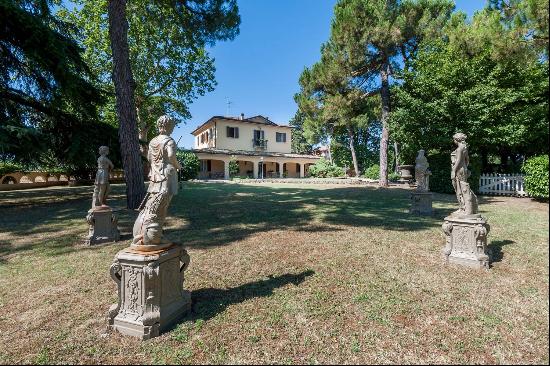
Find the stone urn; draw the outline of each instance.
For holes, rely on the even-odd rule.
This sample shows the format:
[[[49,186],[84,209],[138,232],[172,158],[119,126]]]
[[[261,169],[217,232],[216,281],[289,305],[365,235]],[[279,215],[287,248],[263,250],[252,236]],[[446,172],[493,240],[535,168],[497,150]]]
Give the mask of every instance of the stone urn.
[[[413,176],[414,169],[414,165],[398,165],[397,169],[400,175],[400,179],[403,180],[409,181],[409,180],[413,179],[414,175]]]

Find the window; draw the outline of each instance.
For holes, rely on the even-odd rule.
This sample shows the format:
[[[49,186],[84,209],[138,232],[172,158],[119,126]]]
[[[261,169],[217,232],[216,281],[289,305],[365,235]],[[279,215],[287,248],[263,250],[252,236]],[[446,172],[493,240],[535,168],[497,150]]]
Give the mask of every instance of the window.
[[[282,133],[276,132],[276,142],[281,142],[286,143],[286,133]]]
[[[227,130],[227,137],[234,138],[239,138],[239,128],[237,127],[229,127],[228,125]]]
[[[262,130],[254,130],[254,140],[258,141],[259,140],[263,140],[264,138],[264,131]]]

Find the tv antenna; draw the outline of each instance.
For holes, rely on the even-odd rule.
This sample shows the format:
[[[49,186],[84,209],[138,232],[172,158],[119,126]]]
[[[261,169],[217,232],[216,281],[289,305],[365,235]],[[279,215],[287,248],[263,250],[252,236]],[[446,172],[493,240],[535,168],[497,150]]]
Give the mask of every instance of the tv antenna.
[[[230,115],[230,111],[231,105],[233,102],[228,98],[226,98],[227,102],[226,101],[227,106],[226,111],[226,117],[229,117]]]

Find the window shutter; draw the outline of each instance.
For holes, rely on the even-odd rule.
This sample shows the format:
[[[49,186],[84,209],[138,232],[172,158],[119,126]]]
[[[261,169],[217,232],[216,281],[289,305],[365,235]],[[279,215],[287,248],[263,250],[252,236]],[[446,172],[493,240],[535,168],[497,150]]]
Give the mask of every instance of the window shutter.
[[[283,142],[287,143],[286,142],[286,133],[283,133]]]
[[[226,128],[227,133],[227,137],[232,137],[230,133],[230,128],[228,125]]]
[[[236,127],[234,129],[234,136],[235,138],[239,138],[239,129],[240,128]]]

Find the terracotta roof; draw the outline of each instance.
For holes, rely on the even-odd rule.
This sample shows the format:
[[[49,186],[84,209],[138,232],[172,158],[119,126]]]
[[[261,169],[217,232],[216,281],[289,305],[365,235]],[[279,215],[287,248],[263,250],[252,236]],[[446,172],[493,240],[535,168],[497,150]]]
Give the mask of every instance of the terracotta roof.
[[[216,119],[220,119],[239,122],[258,124],[270,125],[272,126],[290,128],[295,128],[287,125],[279,125],[272,121],[267,118],[259,115],[243,119],[234,117],[216,116],[211,117],[211,118],[191,132],[194,135],[196,131],[200,129],[207,124],[212,121]]]
[[[280,157],[295,158],[301,158],[314,159],[318,160],[320,156],[313,155],[289,154],[285,153],[269,152],[262,152],[239,150],[218,149],[212,148],[206,148],[202,149],[191,149],[192,152],[197,153],[206,153],[226,155],[235,155],[258,156]]]

